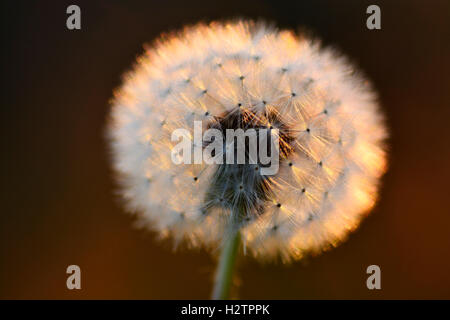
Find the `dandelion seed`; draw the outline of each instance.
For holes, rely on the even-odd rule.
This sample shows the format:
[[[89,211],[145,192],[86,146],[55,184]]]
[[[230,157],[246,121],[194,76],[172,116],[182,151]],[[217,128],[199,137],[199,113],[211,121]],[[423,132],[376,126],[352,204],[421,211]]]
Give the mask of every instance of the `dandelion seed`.
[[[123,85],[116,93],[112,108],[109,132],[114,167],[120,178],[122,193],[130,210],[138,213],[144,224],[161,235],[196,246],[216,247],[233,232],[238,231],[247,251],[261,259],[281,258],[285,261],[296,260],[311,252],[317,253],[344,240],[376,202],[379,177],[385,172],[386,162],[383,142],[387,134],[373,91],[357,73],[349,74],[350,67],[346,59],[329,49],[322,49],[316,42],[304,37],[299,38],[290,31],[278,31],[265,25],[248,22],[235,22],[193,26],[156,42],[139,58],[136,67],[125,76]],[[280,133],[280,171],[274,176],[259,175],[259,165],[173,164],[170,156],[174,143],[170,138],[174,129],[183,128],[193,132],[193,120],[202,121],[204,128],[277,128]]]

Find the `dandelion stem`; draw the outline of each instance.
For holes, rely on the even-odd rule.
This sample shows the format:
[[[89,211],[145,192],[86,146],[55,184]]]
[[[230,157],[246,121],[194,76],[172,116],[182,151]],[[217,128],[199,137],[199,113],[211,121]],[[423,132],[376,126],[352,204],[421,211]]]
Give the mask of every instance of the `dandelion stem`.
[[[223,244],[219,262],[217,267],[214,286],[212,297],[212,299],[217,300],[222,300],[229,299],[231,284],[232,284],[233,272],[234,267],[241,239],[239,230],[236,229],[224,239],[224,243]]]

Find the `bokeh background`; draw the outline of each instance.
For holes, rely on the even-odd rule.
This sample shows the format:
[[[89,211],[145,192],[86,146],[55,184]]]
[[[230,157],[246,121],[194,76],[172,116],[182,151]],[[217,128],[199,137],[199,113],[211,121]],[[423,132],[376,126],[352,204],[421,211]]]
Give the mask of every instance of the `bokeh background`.
[[[152,40],[161,33],[196,21],[239,17],[264,18],[283,28],[297,29],[303,26],[322,38],[324,44],[338,47],[366,72],[378,90],[391,132],[390,147],[390,169],[384,178],[378,205],[346,243],[325,254],[290,265],[272,264],[261,265],[248,256],[239,260],[238,269],[240,286],[238,297],[245,299],[411,299],[450,298],[450,129],[450,4],[449,0],[343,1],[304,0],[151,1],[2,1],[2,95],[0,135],[1,139],[0,242],[0,299],[209,299],[215,263],[214,258],[202,251],[172,250],[171,242],[158,242],[154,234],[133,228],[134,219],[125,213],[114,193],[114,181],[110,168],[103,133],[113,89],[119,85],[121,75],[143,51],[143,44]],[[82,13],[82,28],[79,32],[66,30],[66,7],[71,4],[80,5]],[[366,8],[370,3],[381,6],[382,30],[371,31],[366,28]],[[80,265],[82,273],[82,290],[66,290],[66,267],[72,264]],[[366,267],[372,264],[380,265],[382,273],[382,291],[366,289]]]

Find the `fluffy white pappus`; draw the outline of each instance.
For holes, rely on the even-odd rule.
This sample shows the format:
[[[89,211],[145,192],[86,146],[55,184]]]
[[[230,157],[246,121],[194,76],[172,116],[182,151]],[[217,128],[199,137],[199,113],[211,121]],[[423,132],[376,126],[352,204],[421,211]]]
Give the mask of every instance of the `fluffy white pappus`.
[[[239,212],[239,227],[246,249],[262,260],[280,258],[284,261],[298,260],[308,253],[319,253],[342,242],[376,203],[379,179],[386,169],[385,141],[387,133],[373,90],[368,82],[340,55],[329,49],[322,49],[317,41],[248,21],[202,24],[187,28],[180,32],[164,36],[147,48],[132,70],[125,75],[124,84],[115,92],[108,131],[113,157],[113,165],[120,178],[121,192],[130,210],[137,213],[142,224],[164,237],[173,237],[177,242],[184,241],[193,246],[218,247],[229,230],[229,226]],[[289,151],[280,156],[280,169],[276,175],[263,177],[254,165],[173,164],[170,151],[178,142],[170,141],[174,129],[183,128],[193,133],[194,121],[202,121],[204,128],[224,126],[224,118],[233,114],[253,119],[247,125],[270,126],[286,132],[279,140]]]

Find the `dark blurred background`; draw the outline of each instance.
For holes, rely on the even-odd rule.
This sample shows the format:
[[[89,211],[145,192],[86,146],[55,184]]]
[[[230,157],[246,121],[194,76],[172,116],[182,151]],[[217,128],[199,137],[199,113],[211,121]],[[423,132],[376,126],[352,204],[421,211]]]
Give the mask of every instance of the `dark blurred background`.
[[[1,151],[0,298],[21,299],[150,299],[209,298],[215,264],[214,258],[205,252],[181,250],[174,253],[169,242],[159,242],[153,233],[133,228],[133,218],[125,213],[114,193],[114,183],[102,134],[113,89],[119,85],[121,75],[143,51],[142,45],[162,33],[196,21],[237,17],[264,18],[283,28],[296,29],[306,27],[322,38],[325,44],[338,47],[366,72],[378,90],[391,132],[390,147],[390,169],[383,180],[380,201],[372,213],[342,246],[322,255],[287,266],[279,264],[262,265],[250,257],[241,258],[238,267],[240,277],[239,298],[308,299],[386,299],[390,298],[411,299],[450,298],[450,191],[450,4],[449,0],[435,1],[328,1],[318,0],[300,1],[248,1],[238,0],[216,1],[74,1],[2,1],[2,62]],[[75,3],[81,7],[82,28],[79,32],[66,29],[66,7]],[[366,8],[370,3],[381,6],[382,30],[371,31],[366,28]],[[69,291],[66,287],[66,267],[72,264],[80,265],[82,275],[82,289]],[[382,291],[366,289],[366,267],[372,264],[380,265]]]

